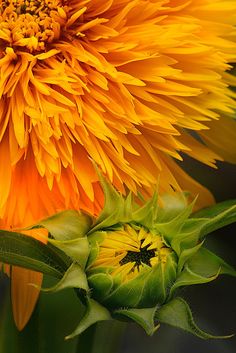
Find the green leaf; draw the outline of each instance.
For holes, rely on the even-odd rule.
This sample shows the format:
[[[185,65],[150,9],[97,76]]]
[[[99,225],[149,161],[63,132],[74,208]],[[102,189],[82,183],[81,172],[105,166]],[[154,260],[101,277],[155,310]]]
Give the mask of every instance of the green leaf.
[[[82,289],[88,292],[89,290],[88,284],[85,272],[84,272],[78,264],[74,263],[71,264],[71,265],[65,273],[61,280],[55,285],[53,287],[47,288],[42,288],[41,290],[45,292],[56,292],[66,288],[75,288]]]
[[[215,336],[207,333],[198,328],[193,319],[192,315],[191,310],[185,300],[179,297],[169,302],[157,310],[155,317],[160,323],[164,323],[181,329],[190,333],[200,338],[205,339],[229,338],[233,335],[225,336]]]
[[[201,218],[202,220],[202,225],[200,231],[201,238],[202,237],[203,237],[210,233],[211,233],[216,230],[232,223],[236,222],[236,200],[229,200],[217,204],[208,208],[206,208],[198,212],[193,214],[194,219],[195,218]]]
[[[155,325],[154,319],[155,317],[155,313],[157,309],[156,307],[152,307],[154,308],[133,309],[122,309],[116,310],[113,312],[114,316],[114,318],[118,318],[123,317],[130,319],[134,321],[144,329],[148,335],[153,335],[154,332],[158,329],[160,325]]]
[[[46,228],[49,232],[55,239],[60,241],[76,239],[76,238],[83,237],[89,230],[92,224],[92,218],[88,215],[84,213],[78,211],[72,210],[67,210],[62,212],[61,212],[41,221],[32,227],[30,229],[37,227],[42,227]]]
[[[70,263],[70,259],[60,251],[50,245],[46,245],[28,236],[16,232],[12,232],[0,230],[0,261],[9,264],[27,268],[33,270],[58,278],[61,278],[68,267]]]
[[[206,208],[204,208],[199,211],[193,213],[192,217],[197,218],[211,218],[216,216],[228,209],[235,206],[236,204],[236,199],[232,199],[234,200],[228,200],[221,202],[218,203]]]
[[[80,334],[93,324],[97,322],[106,320],[110,320],[112,319],[110,314],[108,310],[104,307],[94,300],[90,298],[87,298],[87,310],[84,316],[77,327],[74,331],[74,332],[67,336],[65,339],[69,339],[75,337],[75,336]]]
[[[215,276],[213,275],[217,273],[222,274],[227,274],[236,277],[236,270],[219,257],[210,251],[205,248],[201,248],[188,262],[188,266],[190,270],[195,272],[196,273],[201,276],[208,277]]]

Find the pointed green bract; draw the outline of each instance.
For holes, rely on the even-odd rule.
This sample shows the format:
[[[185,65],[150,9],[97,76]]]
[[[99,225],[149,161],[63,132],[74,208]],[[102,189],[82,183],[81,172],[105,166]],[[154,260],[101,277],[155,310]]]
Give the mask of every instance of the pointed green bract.
[[[207,249],[206,248],[202,248],[189,260],[188,265],[189,269],[202,276],[206,277],[210,277],[217,273],[230,275],[236,277],[236,271],[233,267],[229,265],[223,260],[219,257]]]
[[[86,274],[85,273],[78,264],[74,263],[71,264],[71,265],[65,273],[61,280],[55,285],[53,287],[47,288],[43,288],[42,290],[46,292],[56,292],[66,288],[73,288],[82,289],[88,292],[89,290]]]
[[[154,228],[155,223],[157,215],[158,206],[157,199],[157,193],[155,192],[150,200],[142,207],[138,209],[132,213],[132,221],[134,221],[141,225],[145,226],[149,229]]]
[[[112,319],[110,314],[108,310],[104,307],[94,300],[89,298],[88,300],[87,298],[87,308],[86,312],[84,316],[77,327],[74,331],[74,332],[67,336],[65,339],[69,339],[74,337],[80,334],[84,331],[89,327],[97,322],[106,320],[110,320]]]
[[[176,267],[177,269],[176,257],[174,253],[172,253],[167,256],[166,263],[160,263],[153,267],[152,271],[150,271],[149,276],[144,282],[142,297],[139,303],[139,307],[148,307],[156,305],[160,305],[164,303],[167,297],[172,284],[175,280],[176,276]]]
[[[165,223],[173,219],[181,213],[187,206],[187,199],[185,193],[176,193],[174,194],[165,194],[161,196],[161,207],[158,208],[157,215],[157,219],[156,217],[157,222]]]
[[[54,239],[62,241],[76,239],[85,235],[89,230],[92,224],[92,217],[84,213],[73,210],[68,210],[61,212],[41,221],[32,227],[29,228],[42,227],[46,228],[49,232],[54,238]]]
[[[129,217],[129,215],[126,215],[127,210],[125,206],[125,200],[120,193],[117,192],[111,184],[107,182],[107,181],[96,167],[104,193],[105,201],[104,207],[98,218],[90,231],[94,232],[99,229],[107,228],[115,224],[120,222],[120,220],[126,221],[126,217]],[[130,201],[128,198],[128,204]]]
[[[178,262],[178,274],[180,274],[185,264],[188,260],[193,257],[195,253],[197,253],[202,246],[203,244],[203,242],[202,242],[191,248],[184,249],[180,254]]]
[[[142,292],[146,282],[146,277],[148,277],[150,273],[150,269],[146,269],[135,278],[131,280],[124,283],[120,282],[116,289],[111,291],[103,300],[104,305],[116,308],[123,307],[130,307],[132,308],[139,307],[139,304],[142,299]]]
[[[168,241],[170,245],[175,238],[181,233],[181,229],[183,228],[185,222],[188,218],[192,211],[195,201],[193,203],[187,206],[178,214],[172,219],[167,222],[161,223],[156,223],[155,225],[155,229],[157,229],[164,237],[167,241]],[[181,235],[180,235],[180,239],[181,237]]]
[[[180,287],[198,284],[201,284],[210,282],[216,279],[218,276],[220,272],[221,271],[219,271],[215,273],[211,276],[202,276],[190,270],[188,266],[185,266],[184,270],[181,273],[177,278],[176,281],[171,288],[170,293],[170,297],[172,297],[176,290],[177,289]]]
[[[199,329],[195,323],[193,319],[191,311],[188,305],[184,299],[177,297],[156,311],[156,319],[161,323],[163,323],[179,328],[203,339],[208,339],[227,338],[232,337],[232,335],[224,336],[217,336],[209,334]]]
[[[111,276],[109,274],[105,273],[96,273],[89,276],[88,277],[88,281],[91,289],[92,287],[93,289],[93,297],[97,300],[101,302],[105,301],[104,300],[111,290],[113,285],[113,280]]]
[[[160,325],[155,325],[155,314],[157,309],[158,308],[154,307],[153,308],[137,309],[123,309],[115,310],[112,315],[116,318],[127,318],[133,321],[134,321],[144,329],[148,335],[153,335],[154,332],[158,329]]]
[[[51,244],[58,248],[62,251],[74,261],[77,261],[82,268],[84,269],[86,265],[88,258],[90,250],[89,242],[87,237],[83,237],[81,238],[77,238],[72,240],[64,241],[60,241],[52,239],[47,240],[51,243]]]

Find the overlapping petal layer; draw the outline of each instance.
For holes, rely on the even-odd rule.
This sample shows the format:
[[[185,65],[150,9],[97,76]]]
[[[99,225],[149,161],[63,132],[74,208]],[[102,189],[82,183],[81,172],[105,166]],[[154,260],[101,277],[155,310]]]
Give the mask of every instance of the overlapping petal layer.
[[[231,118],[235,108],[235,95],[228,86],[236,81],[227,71],[231,68],[230,64],[236,60],[236,4],[234,0],[158,0],[80,0],[62,1],[44,0],[39,4],[35,1],[25,1],[0,0],[0,207],[1,227],[12,228],[25,226],[41,218],[66,208],[81,208],[96,214],[103,203],[102,192],[91,160],[95,161],[110,181],[122,192],[128,189],[134,192],[148,193],[160,179],[160,192],[184,189],[190,190],[195,194],[202,191],[199,200],[200,205],[212,202],[211,195],[196,182],[186,175],[173,158],[181,160],[184,153],[213,167],[216,160],[227,159],[234,162],[236,158],[236,128]]]

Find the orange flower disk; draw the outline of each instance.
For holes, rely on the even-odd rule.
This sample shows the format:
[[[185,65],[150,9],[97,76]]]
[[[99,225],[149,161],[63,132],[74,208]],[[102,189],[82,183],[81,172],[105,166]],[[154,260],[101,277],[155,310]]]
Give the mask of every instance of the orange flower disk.
[[[0,0],[0,209],[1,227],[8,228],[22,227],[65,208],[81,208],[96,214],[101,207],[103,201],[98,179],[91,160],[95,161],[110,181],[122,192],[128,189],[134,192],[150,193],[160,177],[160,192],[185,189],[200,194],[199,202],[203,205],[211,201],[210,193],[193,180],[175,163],[174,159],[182,160],[182,152],[213,167],[216,160],[224,159],[236,163],[236,133],[235,122],[231,119],[236,106],[234,93],[229,88],[236,80],[228,71],[231,63],[236,61],[236,0],[80,0]],[[15,306],[14,314],[20,328],[24,326],[30,313],[19,325],[20,302],[18,293],[19,306]],[[33,299],[29,312],[35,304]]]

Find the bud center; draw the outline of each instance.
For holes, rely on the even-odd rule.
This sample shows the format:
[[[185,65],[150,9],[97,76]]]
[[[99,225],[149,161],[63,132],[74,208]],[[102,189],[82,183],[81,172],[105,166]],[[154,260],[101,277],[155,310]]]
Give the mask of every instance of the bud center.
[[[128,251],[124,258],[120,261],[120,265],[123,265],[130,262],[134,262],[136,267],[138,267],[143,263],[149,266],[151,266],[150,259],[154,257],[155,257],[155,250],[148,250],[148,245],[142,248],[142,246],[143,240],[141,241],[141,245],[139,251],[140,252]]]
[[[65,24],[67,17],[67,6],[63,6],[62,0],[0,0],[0,48],[11,46],[14,47],[19,47],[30,52],[37,51],[44,51],[46,44],[51,43],[60,37],[61,27]]]
[[[136,277],[143,268],[147,266],[153,267],[159,263],[165,263],[167,258],[171,251],[171,249],[165,245],[161,236],[150,232],[141,227],[135,226],[135,228],[127,223],[121,230],[107,232],[104,240],[99,244],[99,253],[97,258],[91,267],[108,267],[112,276],[121,275],[123,281]]]

